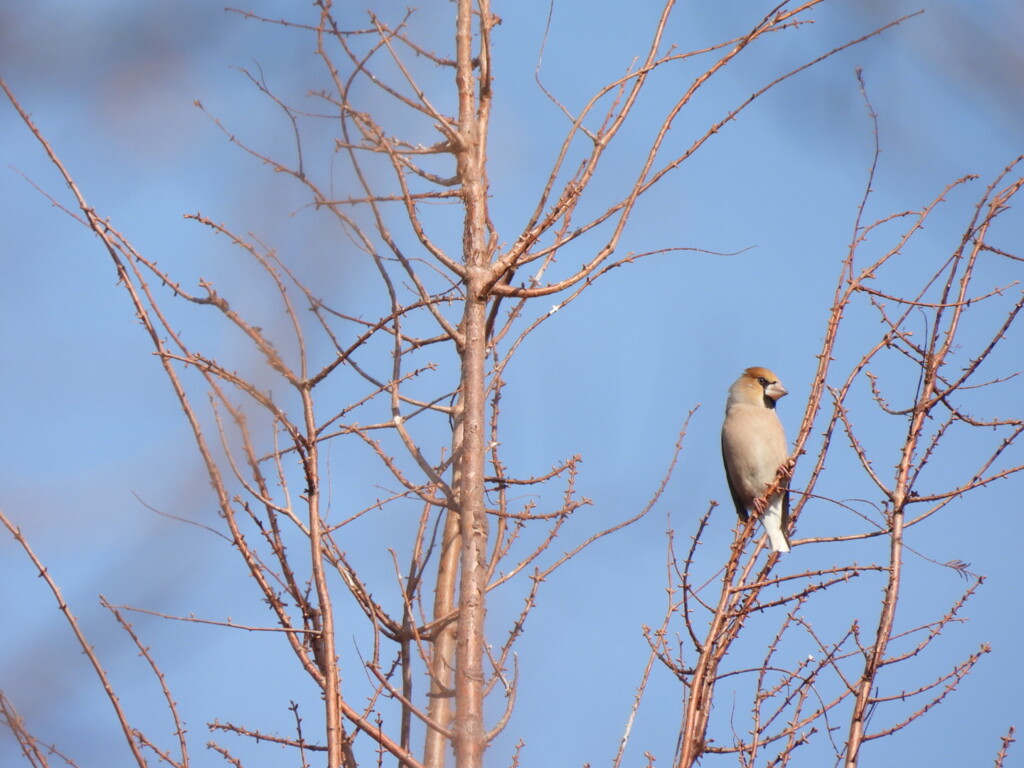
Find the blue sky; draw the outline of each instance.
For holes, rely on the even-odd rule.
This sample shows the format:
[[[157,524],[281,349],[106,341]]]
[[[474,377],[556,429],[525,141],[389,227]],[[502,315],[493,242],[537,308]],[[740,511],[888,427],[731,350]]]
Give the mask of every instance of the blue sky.
[[[1024,59],[1019,49],[1024,19],[1013,2],[826,3],[812,27],[768,38],[729,68],[677,120],[672,146],[684,146],[711,121],[777,75],[919,7],[927,12],[788,81],[753,105],[652,194],[628,227],[619,253],[681,246],[734,255],[669,252],[612,273],[538,329],[507,371],[505,457],[522,474],[541,472],[572,454],[584,455],[579,488],[595,503],[564,533],[564,547],[642,508],[661,477],[685,414],[696,406],[677,473],[662,502],[643,522],[602,542],[551,580],[520,644],[522,685],[518,712],[492,754],[502,766],[520,735],[527,740],[522,765],[603,765],[613,755],[646,654],[640,626],[661,623],[667,526],[687,537],[711,498],[723,502],[702,548],[709,576],[725,554],[734,522],[718,458],[718,432],[726,388],[747,365],[769,365],[791,391],[779,411],[791,435],[799,424],[841,258],[846,251],[872,156],[871,129],[853,71],[860,66],[879,117],[882,152],[867,219],[924,205],[964,173],[982,178],[957,191],[886,277],[910,286],[951,250],[984,186],[1024,149]],[[146,506],[214,526],[214,502],[183,418],[106,256],[95,238],[48,203],[23,177],[65,202],[63,184],[12,109],[0,109],[0,261],[0,346],[5,360],[0,413],[0,503],[49,566],[112,675],[138,725],[169,733],[157,688],[96,597],[175,614],[265,622],[258,597],[222,540],[152,513]],[[308,39],[195,0],[174,3],[92,2],[87,10],[51,1],[0,10],[0,72],[49,139],[91,202],[143,251],[192,284],[202,276],[232,285],[241,307],[265,312],[257,285],[239,282],[239,256],[182,214],[201,212],[289,253],[346,307],[364,307],[371,271],[347,250],[334,225],[304,208],[302,191],[233,147],[194,100],[255,146],[289,157],[291,127],[236,68],[260,66],[273,88],[300,95],[323,84]],[[994,649],[951,699],[902,734],[867,747],[868,762],[987,763],[1024,704],[1021,641],[1024,619],[1018,594],[1021,478],[999,482],[911,532],[910,546],[935,561],[963,560],[989,579],[930,655],[885,683],[914,689],[986,642]],[[0,555],[7,619],[0,633],[0,685],[41,738],[67,747],[80,764],[129,765],[106,702],[49,595],[12,540],[2,537]],[[221,762],[202,747],[213,717],[285,729],[288,698],[313,694],[280,659],[275,639],[139,617],[134,621],[165,669],[189,723],[196,765]],[[510,241],[530,210],[565,125],[533,81],[548,6],[520,10],[509,3],[495,37],[496,94],[490,164],[495,223]],[[572,109],[639,56],[658,4],[643,2],[630,10],[558,1],[539,77]],[[667,36],[683,50],[747,29],[770,3],[681,2]],[[682,64],[660,74],[596,190],[595,210],[632,167],[664,99],[678,93],[698,70]],[[662,673],[652,684],[633,735],[632,764],[647,750],[670,762],[678,719],[679,685]],[[952,571],[913,557],[900,621],[925,621],[965,586]],[[881,556],[876,543],[857,551],[798,546],[779,568],[789,572]],[[229,333],[209,329],[204,316],[181,312],[180,327],[209,348],[254,366]],[[838,498],[878,499],[878,491],[838,458],[827,487]],[[842,607],[818,606],[822,623],[858,609],[863,625],[875,622],[879,593],[861,584]],[[1022,417],[1023,385],[1011,381],[997,398],[976,400],[977,414]],[[830,504],[809,505],[797,538],[852,525]],[[367,528],[362,566],[385,584],[391,570],[384,540]],[[338,446],[330,458],[339,488],[357,488],[364,461]],[[864,411],[863,428],[887,470],[894,428]],[[450,3],[421,7],[415,28],[426,35],[444,31]],[[845,356],[879,331],[867,312],[851,318]],[[1005,341],[997,372],[1018,370],[1023,340],[1018,328]],[[494,593],[494,636],[522,593]],[[248,7],[272,17],[306,12],[306,7],[265,1]],[[1020,213],[1012,209],[1003,221],[1008,248],[1024,234]],[[980,279],[986,289],[1019,278],[1006,263]],[[756,659],[770,623],[735,650]],[[2,734],[0,763],[12,765],[17,747]],[[958,470],[956,453],[936,460],[939,473]],[[587,241],[565,263],[585,259]],[[983,313],[974,338],[992,325]]]

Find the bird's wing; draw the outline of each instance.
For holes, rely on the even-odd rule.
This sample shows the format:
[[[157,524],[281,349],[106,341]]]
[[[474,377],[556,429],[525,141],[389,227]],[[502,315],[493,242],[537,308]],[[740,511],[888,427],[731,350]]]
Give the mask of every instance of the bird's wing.
[[[725,436],[723,431],[722,440],[722,450],[723,462],[726,472],[727,481],[731,496],[734,502],[737,514],[743,522],[747,522],[748,518],[748,512],[744,503],[737,491],[732,478],[731,473],[729,457],[725,445]]]

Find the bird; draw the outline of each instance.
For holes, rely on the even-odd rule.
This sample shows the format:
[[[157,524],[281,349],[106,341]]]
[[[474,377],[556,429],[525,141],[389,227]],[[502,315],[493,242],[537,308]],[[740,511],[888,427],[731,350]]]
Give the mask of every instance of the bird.
[[[775,552],[790,552],[787,534],[789,519],[788,477],[783,476],[777,490],[766,500],[763,494],[775,481],[780,468],[788,462],[789,454],[784,430],[776,412],[776,402],[789,392],[773,372],[763,367],[749,367],[731,386],[727,400],[721,438],[723,460],[729,488],[739,518],[746,523],[750,513],[761,520],[767,533],[771,549]]]

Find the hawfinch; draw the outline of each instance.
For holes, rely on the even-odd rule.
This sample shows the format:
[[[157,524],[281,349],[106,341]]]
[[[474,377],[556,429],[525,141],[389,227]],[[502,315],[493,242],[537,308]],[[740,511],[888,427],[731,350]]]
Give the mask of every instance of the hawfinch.
[[[750,367],[730,387],[722,431],[722,452],[730,492],[740,519],[746,523],[749,512],[760,518],[766,530],[772,550],[776,552],[790,552],[786,531],[789,520],[789,497],[787,480],[783,478],[778,490],[765,502],[763,495],[769,485],[773,484],[780,468],[788,459],[788,448],[782,425],[775,411],[776,401],[788,393],[771,370],[761,367]]]

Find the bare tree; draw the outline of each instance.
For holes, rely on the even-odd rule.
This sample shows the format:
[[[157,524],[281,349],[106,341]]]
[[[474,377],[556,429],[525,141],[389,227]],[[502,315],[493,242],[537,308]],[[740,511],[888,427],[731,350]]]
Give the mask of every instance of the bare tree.
[[[564,117],[564,136],[523,226],[501,233],[494,222],[487,158],[494,89],[492,34],[501,22],[487,0],[459,0],[450,7],[451,43],[418,38],[412,10],[395,19],[368,12],[358,27],[348,25],[328,0],[319,0],[311,20],[245,18],[309,37],[329,85],[300,102],[274,92],[259,71],[245,74],[295,128],[294,158],[272,158],[214,117],[232,143],[305,190],[311,207],[336,221],[342,242],[373,267],[379,289],[350,306],[322,294],[315,269],[201,213],[190,217],[246,257],[249,271],[268,286],[273,305],[246,308],[233,286],[200,280],[195,288],[149,257],[92,207],[52,146],[5,84],[6,94],[68,184],[74,202],[56,202],[102,241],[183,409],[217,498],[219,527],[271,614],[263,627],[212,619],[180,618],[275,634],[320,695],[295,697],[289,736],[233,722],[210,722],[213,750],[241,766],[226,737],[284,745],[299,764],[424,766],[480,768],[489,745],[508,725],[518,691],[516,645],[545,580],[599,539],[643,518],[660,499],[684,442],[685,424],[663,480],[646,505],[608,527],[587,530],[561,549],[552,546],[587,500],[576,488],[579,456],[566,457],[548,471],[508,467],[502,451],[503,373],[531,333],[610,271],[651,254],[619,253],[630,218],[648,193],[765,93],[809,67],[905,20],[896,21],[765,81],[681,148],[668,140],[680,115],[721,70],[759,43],[801,32],[820,0],[777,6],[740,35],[700,50],[679,53],[664,40],[674,2],[665,3],[635,64],[574,109],[548,96]],[[694,563],[710,507],[681,555],[669,547],[668,602],[662,626],[645,631],[652,650],[633,709],[635,718],[657,660],[683,684],[683,705],[674,764],[686,767],[711,754],[730,753],[742,764],[785,764],[818,734],[845,766],[855,766],[864,743],[900,730],[944,698],[979,660],[984,648],[914,691],[880,692],[888,666],[915,659],[952,621],[982,581],[961,563],[946,564],[970,579],[968,588],[933,622],[903,629],[896,621],[908,530],[981,487],[1024,469],[1003,459],[1022,431],[1019,419],[969,416],[967,401],[1022,306],[1007,291],[977,292],[971,282],[980,260],[1019,261],[995,235],[996,224],[1022,183],[1014,163],[982,195],[961,240],[916,287],[885,289],[885,269],[960,181],[923,208],[865,225],[866,194],[838,280],[817,374],[790,465],[801,494],[793,519],[817,493],[837,438],[846,434],[866,485],[884,498],[869,514],[846,504],[860,529],[830,541],[888,538],[889,556],[883,564],[846,563],[777,577],[777,555],[764,560],[753,522],[742,528],[718,576],[701,581]],[[169,747],[134,727],[58,588],[14,523],[2,518],[46,580],[104,684],[136,764],[190,765],[190,742],[158,663],[125,617],[137,608],[104,602],[152,667],[175,727]],[[708,64],[663,107],[647,146],[630,148],[631,172],[609,201],[593,186],[655,72],[697,59]],[[816,600],[858,578],[884,580],[883,606],[866,631],[859,614],[830,636],[807,619]],[[996,435],[994,443],[974,453],[971,474],[923,489],[920,479],[953,432],[979,429]],[[179,308],[210,313],[246,345],[238,360],[209,350],[176,329]],[[750,680],[751,725],[713,722],[713,705],[736,679]],[[958,346],[967,313],[1003,300],[1003,319],[981,343]],[[896,435],[876,446],[857,432],[855,414],[878,407],[899,424]],[[880,314],[882,332],[877,340],[843,339],[844,318],[866,306]],[[500,630],[487,623],[489,597],[499,589],[517,589],[522,609]],[[41,748],[4,699],[5,720],[35,764],[48,764]],[[872,708],[909,698],[922,703],[872,731],[866,721]],[[729,650],[748,636],[760,649],[759,665],[726,668]],[[819,651],[814,659],[794,661],[789,638],[802,633]],[[335,450],[357,469],[346,479],[334,479],[326,453]],[[898,471],[890,481],[876,467],[894,450]],[[489,721],[487,701],[503,699],[502,713]],[[613,763],[625,760],[632,717]],[[360,483],[367,455],[378,473]],[[919,338],[909,328],[924,315],[927,331]],[[996,373],[985,386],[998,386],[1012,374]],[[845,737],[836,736],[837,719],[850,721]],[[380,557],[390,558],[391,573],[381,577]],[[903,223],[890,245],[875,244]]]
[[[904,590],[902,578],[910,529],[938,513],[950,514],[971,492],[1024,470],[1024,465],[1004,461],[1006,452],[1020,440],[1024,424],[1018,417],[970,415],[980,391],[1004,386],[1018,371],[1000,371],[992,358],[1024,306],[1022,295],[1008,295],[1014,281],[990,290],[975,288],[980,263],[1020,261],[997,236],[998,221],[1024,183],[1018,158],[984,189],[958,242],[911,289],[887,289],[887,265],[910,249],[911,241],[948,196],[974,178],[958,179],[922,208],[863,224],[878,159],[878,145],[846,258],[842,264],[815,380],[793,455],[811,451],[814,461],[792,517],[797,518],[809,500],[829,500],[814,493],[837,449],[836,439],[845,436],[865,486],[881,494],[882,501],[866,515],[847,503],[833,502],[860,517],[859,532],[802,541],[822,544],[884,537],[888,542],[887,560],[878,564],[841,563],[826,569],[775,576],[776,553],[760,561],[761,543],[749,550],[754,522],[742,526],[722,575],[719,595],[703,597],[713,582],[694,583],[693,564],[706,514],[682,558],[671,552],[669,593],[672,597],[661,629],[647,634],[653,652],[687,688],[676,766],[691,766],[708,753],[736,753],[744,766],[769,752],[768,765],[784,764],[819,731],[829,736],[838,765],[857,766],[863,744],[904,729],[946,698],[990,648],[985,644],[933,680],[924,679],[916,689],[885,692],[887,668],[915,659],[953,623],[961,620],[962,607],[984,581],[963,562],[934,563],[962,574],[969,584],[944,613],[920,625],[899,626],[895,618]],[[855,615],[830,638],[807,616],[812,602],[841,589],[853,578],[874,575],[883,578],[883,598],[876,622]],[[752,729],[747,733],[733,733],[730,745],[712,745],[708,732],[717,686],[737,674],[751,677]],[[726,656],[748,624],[767,611],[779,615],[759,666],[722,669]],[[844,318],[867,307],[879,314],[879,338],[842,341]],[[869,440],[854,426],[864,410],[878,408],[895,423],[886,441]],[[781,650],[791,634],[803,634],[819,652],[793,664]],[[668,642],[668,627],[681,618],[690,651],[673,654]],[[984,312],[982,333],[964,341],[968,313]],[[936,479],[928,470],[949,457],[959,472]],[[958,447],[979,431],[988,438],[969,457]],[[873,712],[897,711],[888,721],[870,730],[867,722]],[[836,717],[849,717],[845,740],[834,738]],[[890,480],[877,468],[894,459],[895,475]],[[817,445],[810,440],[816,428],[822,429]],[[791,473],[792,465],[780,468],[780,476]],[[840,358],[850,366],[835,372]],[[847,346],[865,350],[851,356]]]

